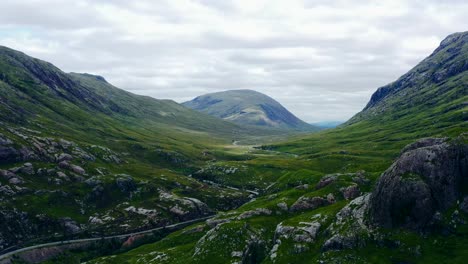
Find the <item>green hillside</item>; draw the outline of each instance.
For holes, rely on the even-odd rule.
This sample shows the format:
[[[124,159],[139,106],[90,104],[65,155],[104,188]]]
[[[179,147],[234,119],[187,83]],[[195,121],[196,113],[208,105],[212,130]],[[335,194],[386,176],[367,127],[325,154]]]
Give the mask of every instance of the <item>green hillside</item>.
[[[275,132],[244,127],[188,109],[170,100],[160,100],[132,94],[114,87],[101,77],[88,74],[65,73],[51,64],[5,47],[0,47],[0,220],[0,249],[63,238],[95,236],[99,234],[113,234],[150,228],[210,215],[217,211],[234,208],[247,201],[250,194],[244,191],[204,182],[188,176],[209,162],[230,159],[233,155],[222,150],[233,141],[245,140],[256,141],[260,138],[274,138]],[[248,155],[236,156],[235,159],[249,159]]]
[[[466,247],[468,240],[468,211],[465,207],[467,199],[467,137],[468,32],[450,34],[433,54],[395,82],[377,90],[364,110],[341,127],[305,136],[298,136],[292,140],[247,150],[254,157],[248,160],[216,162],[195,173],[194,177],[258,189],[260,196],[236,209],[218,214],[217,218],[184,229],[158,241],[121,254],[111,254],[87,263],[354,263],[465,263],[468,258]],[[385,188],[394,188],[395,192],[407,189],[407,200],[418,194],[420,186],[429,186],[435,190],[449,184],[452,174],[462,178],[455,184],[457,203],[452,199],[449,207],[435,213],[428,227],[407,228],[404,224],[390,229],[373,224],[373,216],[367,207],[376,201],[374,186],[384,171],[386,176],[394,176],[401,181],[401,185],[379,184]],[[410,223],[411,219],[406,217],[420,201],[410,199],[409,204],[394,203],[397,220]],[[392,175],[396,169],[412,169],[422,167],[428,175],[410,174]],[[223,173],[217,168],[223,166],[241,168],[230,174]],[[441,175],[428,182],[424,182],[431,173],[443,171]],[[421,207],[418,212],[432,212],[437,208]],[[433,140],[425,139],[405,148],[409,144],[426,137],[438,137]],[[406,161],[416,155],[413,162]],[[444,166],[448,168],[444,179]]]

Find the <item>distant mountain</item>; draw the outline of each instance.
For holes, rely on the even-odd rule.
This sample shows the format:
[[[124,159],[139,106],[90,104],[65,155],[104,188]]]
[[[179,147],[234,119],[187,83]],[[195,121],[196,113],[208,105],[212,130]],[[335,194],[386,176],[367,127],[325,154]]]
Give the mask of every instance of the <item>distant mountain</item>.
[[[323,129],[334,128],[343,123],[345,123],[342,121],[325,121],[321,122],[309,123],[312,125]]]
[[[183,103],[183,105],[192,109],[239,124],[283,129],[304,130],[316,130],[316,127],[306,123],[295,116],[279,103],[267,95],[251,90],[230,90],[227,91],[212,93],[199,96],[190,101]]]

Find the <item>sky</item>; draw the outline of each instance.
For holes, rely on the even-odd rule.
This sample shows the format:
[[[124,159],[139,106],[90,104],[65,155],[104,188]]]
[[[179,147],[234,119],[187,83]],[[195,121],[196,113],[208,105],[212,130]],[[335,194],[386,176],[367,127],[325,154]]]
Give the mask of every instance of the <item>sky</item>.
[[[460,0],[443,1],[361,0],[350,1],[316,0],[244,0],[240,1],[200,0],[141,0],[137,1],[111,0],[1,0],[0,5],[0,44],[50,62],[67,72],[85,72],[100,75],[116,86],[134,93],[183,102],[206,93],[234,89],[253,89],[271,96],[300,118],[308,122],[331,121],[345,121],[363,108],[376,89],[395,80],[431,53],[448,34],[468,30],[468,1]]]

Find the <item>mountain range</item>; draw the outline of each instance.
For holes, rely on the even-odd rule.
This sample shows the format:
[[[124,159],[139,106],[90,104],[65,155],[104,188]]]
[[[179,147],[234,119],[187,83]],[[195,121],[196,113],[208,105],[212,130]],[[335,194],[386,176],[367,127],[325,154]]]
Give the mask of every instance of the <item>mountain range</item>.
[[[53,263],[325,263],[465,263],[467,258],[468,231],[468,31],[449,35],[432,54],[396,81],[377,89],[361,112],[336,128],[310,133],[315,127],[304,123],[271,98],[252,90],[239,90],[203,95],[181,105],[172,101],[134,95],[111,85],[102,77],[89,74],[65,73],[51,64],[5,47],[0,47],[0,246],[1,254],[34,245],[38,247],[0,256],[0,262]],[[68,240],[71,244],[49,246],[47,242]],[[94,241],[73,241],[81,238],[102,238]],[[253,146],[241,144],[252,141],[264,143]],[[167,227],[176,223],[185,223],[176,229]],[[154,230],[143,234],[141,230]]]

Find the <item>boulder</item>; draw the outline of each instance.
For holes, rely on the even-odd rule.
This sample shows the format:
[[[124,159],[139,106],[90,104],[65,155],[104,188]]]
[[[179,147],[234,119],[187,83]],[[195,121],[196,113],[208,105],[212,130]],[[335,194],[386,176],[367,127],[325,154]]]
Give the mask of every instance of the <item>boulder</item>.
[[[288,206],[285,202],[281,202],[276,205],[280,208],[280,209],[284,211],[288,211]]]
[[[1,170],[0,168],[0,177],[5,178],[3,179],[8,180],[14,177],[16,177],[16,174],[8,170]]]
[[[116,184],[120,191],[127,193],[132,191],[136,189],[136,185],[133,179],[130,175],[122,174],[120,174],[118,178],[116,180]]]
[[[57,177],[58,177],[66,181],[68,181],[71,179],[63,172],[59,171],[58,173],[57,171]]]
[[[30,163],[26,163],[21,167],[20,172],[26,174],[31,175],[35,173],[34,170],[34,168],[32,164]]]
[[[319,197],[308,197],[302,196],[291,206],[290,211],[294,211],[313,210],[322,206],[328,205],[329,203],[326,199]]]
[[[69,162],[64,160],[65,161],[62,161],[58,163],[58,167],[64,169],[68,169],[70,168],[70,164]]]
[[[16,185],[24,183],[24,182],[21,177],[12,177],[14,178],[10,178],[9,181],[10,184]]]
[[[0,196],[14,196],[16,193],[10,186],[6,185],[2,186],[0,186]]]
[[[71,170],[75,173],[82,175],[86,174],[86,171],[81,167],[80,166],[71,164],[70,167]]]
[[[309,186],[308,184],[304,184],[294,187],[299,190],[306,190],[310,187]]]
[[[371,196],[369,210],[370,220],[374,225],[386,228],[402,227],[414,230],[421,230],[426,229],[437,211],[442,212],[451,207],[460,199],[462,194],[461,190],[467,186],[468,176],[468,144],[464,144],[462,138],[451,141],[445,138],[428,138],[409,145],[404,148],[399,158],[381,176]]]
[[[10,162],[14,162],[20,160],[20,154],[15,148],[8,146],[4,146],[0,145],[0,162],[3,163]]]
[[[271,215],[272,213],[272,211],[268,209],[264,208],[255,208],[257,209],[247,211],[242,213],[236,218],[239,220],[250,218],[255,216],[264,215]]]
[[[295,242],[304,243],[310,243],[314,242],[316,238],[321,225],[320,223],[315,221],[316,222],[301,222],[296,226],[283,226],[283,223],[278,224],[275,231],[275,240],[286,238],[292,238]]]
[[[74,234],[80,232],[81,230],[81,228],[78,223],[70,218],[67,217],[65,218],[60,219],[61,224],[62,224],[64,229],[66,233],[70,234]]]
[[[323,177],[316,186],[316,189],[320,189],[332,183],[337,180],[337,175],[327,175]]]
[[[66,153],[62,153],[56,158],[57,162],[66,161],[71,161],[73,158],[74,157],[69,154]]]
[[[344,198],[347,200],[351,200],[359,196],[360,194],[360,190],[358,185],[350,185],[352,186],[345,187],[340,189],[341,193],[342,193]]]

